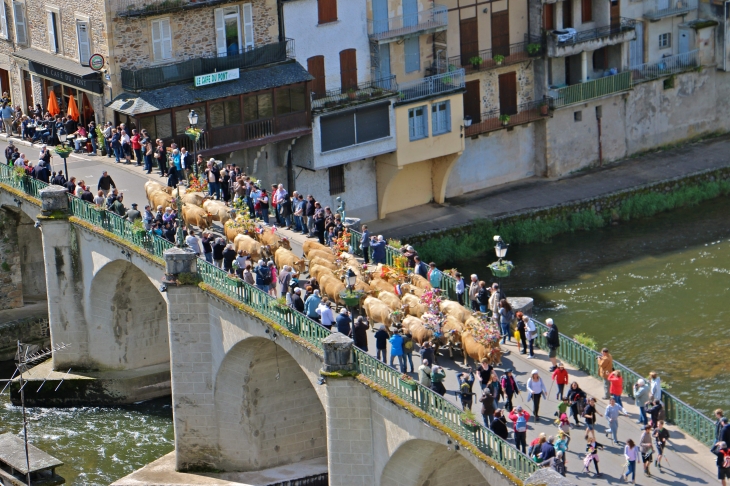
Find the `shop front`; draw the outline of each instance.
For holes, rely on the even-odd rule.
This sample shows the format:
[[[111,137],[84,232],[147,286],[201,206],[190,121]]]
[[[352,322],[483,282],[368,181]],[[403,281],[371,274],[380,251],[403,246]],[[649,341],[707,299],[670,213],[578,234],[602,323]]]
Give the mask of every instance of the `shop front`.
[[[48,53],[34,49],[22,49],[13,54],[23,73],[26,106],[40,103],[45,111],[48,105],[49,97],[54,95],[62,115],[67,112],[71,99],[76,104],[80,116],[79,123],[87,124],[93,119],[98,123],[103,119],[103,99],[104,87],[100,73],[80,65],[73,61]]]

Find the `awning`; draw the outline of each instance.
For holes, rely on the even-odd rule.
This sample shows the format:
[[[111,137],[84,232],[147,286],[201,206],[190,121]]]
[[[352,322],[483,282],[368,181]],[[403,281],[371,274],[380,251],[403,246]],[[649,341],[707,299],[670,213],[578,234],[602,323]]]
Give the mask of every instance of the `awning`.
[[[28,61],[28,70],[40,76],[55,80],[67,85],[95,93],[103,93],[103,85],[100,73],[71,60],[46,52],[31,48],[27,48],[14,52],[12,55],[17,58]]]
[[[122,93],[106,105],[116,111],[131,116],[136,116],[181,106],[197,104],[209,101],[308,81],[314,78],[299,64],[294,61],[267,67],[242,71],[239,78],[235,80],[196,88],[193,83],[178,85],[137,93]]]

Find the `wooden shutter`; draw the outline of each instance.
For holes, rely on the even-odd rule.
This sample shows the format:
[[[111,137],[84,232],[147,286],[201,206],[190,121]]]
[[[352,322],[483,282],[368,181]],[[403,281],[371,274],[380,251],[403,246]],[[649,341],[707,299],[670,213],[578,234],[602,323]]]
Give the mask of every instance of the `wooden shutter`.
[[[498,76],[500,107],[500,115],[513,115],[517,113],[517,93],[516,72],[509,72]]]
[[[357,85],[357,72],[356,49],[347,49],[340,52],[341,87],[343,92],[345,92],[350,89],[356,89]]]
[[[581,0],[581,12],[582,20],[581,18],[582,23],[591,22],[592,20],[592,0]]]
[[[621,17],[620,6],[620,2],[617,0],[611,0],[610,7],[610,15],[611,27],[615,29],[616,28],[620,28],[620,21]]]
[[[27,31],[25,13],[24,8],[24,4],[15,2],[13,2],[13,9],[15,25],[16,41],[19,44],[23,45],[27,45]]]
[[[336,21],[337,19],[337,0],[318,0],[318,6],[319,24],[321,24]]]
[[[160,22],[161,30],[162,38],[161,36],[162,52],[162,59],[172,59],[172,42],[170,20],[168,19],[162,19]]]
[[[0,5],[0,37],[4,39],[9,39],[8,30],[8,26],[6,8],[5,3],[3,0]]]
[[[507,10],[500,12],[492,13],[491,23],[492,33],[492,55],[501,55],[505,57],[509,57],[509,40],[510,36],[509,27],[509,11]]]
[[[593,69],[596,70],[601,69],[605,70],[608,69],[608,56],[606,55],[606,51],[605,47],[595,50],[593,53]]]
[[[255,43],[254,38],[253,11],[252,13],[253,8],[251,3],[243,4],[244,37],[244,44],[245,50],[252,49]]]
[[[461,64],[463,66],[469,65],[469,59],[479,55],[478,34],[478,24],[477,17],[472,17],[474,18],[460,20],[460,42]]]
[[[54,13],[49,11],[47,14],[47,28],[48,32],[49,48],[51,52],[56,53],[58,49],[56,34],[56,28],[54,16]]]
[[[312,57],[307,60],[307,68],[309,73],[315,78],[312,83],[312,92],[316,98],[324,96],[326,92],[324,56],[320,55]]]
[[[472,120],[472,123],[479,123],[481,120],[481,103],[480,82],[478,79],[472,81],[466,82],[466,92],[463,97],[464,107],[464,112],[465,116],[470,116]]]
[[[417,71],[420,71],[420,37],[409,37],[404,41],[405,63],[405,69],[406,73]]]
[[[554,4],[543,4],[543,29],[550,31],[554,29]]]
[[[573,9],[573,4],[572,0],[564,0],[563,5],[563,28],[569,27],[573,27],[573,15],[572,17]]]
[[[219,8],[214,11],[215,22],[216,36],[216,45],[218,56],[227,56],[227,48],[225,31],[224,14],[224,8]]]
[[[88,66],[91,55],[91,49],[89,33],[89,23],[84,21],[77,21],[77,29],[78,47],[79,61],[82,66]]]

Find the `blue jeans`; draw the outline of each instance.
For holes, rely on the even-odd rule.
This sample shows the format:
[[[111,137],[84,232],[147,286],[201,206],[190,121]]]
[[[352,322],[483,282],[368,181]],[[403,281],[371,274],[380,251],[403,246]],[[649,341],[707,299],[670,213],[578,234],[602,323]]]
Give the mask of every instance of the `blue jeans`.
[[[92,145],[93,154],[97,154],[98,149],[98,145],[96,136],[90,136],[90,138],[89,138]]]
[[[529,342],[529,356],[534,356],[534,339],[530,339]]]
[[[383,349],[377,348],[377,352],[376,357],[377,360],[381,360],[381,355],[382,357],[382,362],[384,362],[385,364],[387,357],[387,353],[386,349]]]
[[[502,336],[503,337],[502,342],[504,344],[508,338],[510,343],[511,342],[510,325],[509,323],[502,323],[500,324],[501,328]]]
[[[255,286],[260,290],[266,293],[268,292],[269,287],[268,285],[256,284]]]
[[[479,311],[483,313],[486,313],[487,311],[488,310],[486,305],[483,305],[479,304]]]
[[[212,252],[206,252],[208,253],[204,253],[204,255],[206,262],[213,264]]]
[[[618,421],[616,420],[612,420],[608,422],[610,434],[611,432],[612,439],[614,442],[618,442],[617,436],[618,426]]]
[[[291,216],[282,216],[283,221],[283,225],[287,227],[291,226]]]
[[[209,191],[209,195],[212,197],[220,198],[220,183],[218,182],[209,182],[208,185]]]
[[[123,150],[120,144],[117,146],[112,146],[116,162],[120,162],[120,160],[124,158]]]
[[[403,355],[399,355],[395,356],[391,354],[390,361],[390,366],[393,367],[395,358],[397,358],[399,362],[400,366],[400,370],[403,374],[404,373],[406,372],[405,365],[405,361]]]
[[[136,164],[139,165],[142,163],[143,158],[143,154],[142,149],[134,149],[135,158],[136,160]]]
[[[146,172],[150,173],[152,169],[152,162],[153,156],[151,155],[145,155],[144,157],[145,167],[144,167]]]
[[[294,230],[298,232],[301,232],[303,227],[302,224],[302,217],[300,216],[294,216]]]
[[[617,404],[622,408],[623,408],[621,397],[620,395],[616,395],[612,394],[611,396],[612,396]]]
[[[627,478],[631,475],[631,480],[635,482],[635,477],[636,461],[628,461],[628,469],[625,475],[626,479]]]
[[[643,406],[639,406],[639,410],[640,414],[639,422],[642,424],[648,424],[648,420],[646,414],[645,407]]]
[[[269,224],[269,215],[268,208],[266,208],[261,210],[261,216],[263,220],[266,224]]]
[[[412,353],[405,353],[404,356],[406,363],[406,365],[409,363],[410,365],[411,372],[414,372],[415,369],[413,364]],[[406,369],[404,372],[407,371],[408,367],[409,366],[406,366]]]

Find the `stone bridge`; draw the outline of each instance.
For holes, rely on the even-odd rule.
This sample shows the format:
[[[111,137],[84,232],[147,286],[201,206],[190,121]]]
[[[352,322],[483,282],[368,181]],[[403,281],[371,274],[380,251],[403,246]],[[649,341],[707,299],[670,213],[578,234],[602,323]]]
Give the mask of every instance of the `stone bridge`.
[[[69,342],[73,345],[55,354],[36,377],[58,383],[70,367],[66,395],[26,392],[26,400],[35,404],[124,403],[173,393],[176,469],[180,471],[254,471],[316,459],[326,461],[330,485],[518,485],[536,469],[533,463],[485,429],[470,430],[460,423],[458,409],[422,386],[412,390],[398,380],[399,374],[363,353],[348,350],[334,373],[322,372],[323,367],[338,364],[324,359],[328,331],[303,316],[276,309],[266,294],[234,280],[193,255],[133,230],[132,226],[113,215],[98,212],[85,203],[65,194],[62,188],[17,179],[0,169],[0,208],[14,214],[17,224],[35,223],[18,244],[42,250],[52,343]]]

